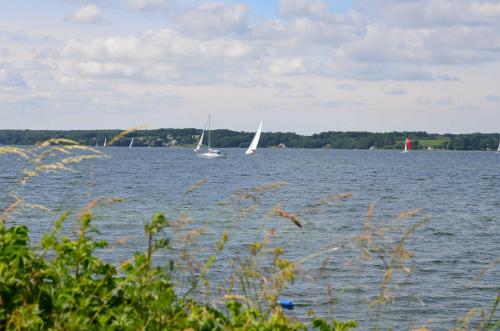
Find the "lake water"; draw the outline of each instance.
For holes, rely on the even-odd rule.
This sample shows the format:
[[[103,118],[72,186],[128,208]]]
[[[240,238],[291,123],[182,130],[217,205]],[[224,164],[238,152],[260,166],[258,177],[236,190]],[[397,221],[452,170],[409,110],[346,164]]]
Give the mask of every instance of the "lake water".
[[[273,244],[285,248],[287,258],[294,260],[321,253],[301,264],[303,276],[284,290],[283,297],[294,301],[298,305],[290,315],[307,320],[307,310],[314,309],[318,315],[326,315],[329,309],[327,287],[331,286],[338,301],[333,314],[340,319],[357,319],[361,324],[360,329],[372,328],[378,320],[383,328],[406,329],[426,325],[435,330],[450,328],[472,308],[491,307],[500,286],[499,250],[500,230],[500,154],[489,152],[416,151],[403,156],[399,151],[262,149],[254,156],[244,156],[244,149],[228,149],[229,158],[222,160],[197,159],[188,148],[105,148],[110,158],[80,163],[76,167],[78,174],[60,173],[41,176],[20,187],[17,181],[19,169],[27,164],[11,156],[0,156],[0,207],[5,207],[10,199],[9,192],[15,191],[28,202],[42,204],[50,208],[51,213],[27,209],[16,218],[17,222],[29,224],[35,238],[51,227],[52,220],[64,210],[76,212],[95,197],[123,197],[124,202],[96,211],[95,221],[103,236],[112,242],[127,237],[132,237],[126,244],[108,249],[103,254],[105,258],[117,262],[129,258],[131,253],[144,247],[143,225],[155,211],[163,211],[170,220],[186,213],[192,221],[192,227],[201,226],[208,231],[197,240],[197,247],[210,251],[223,231],[228,231],[231,240],[210,275],[215,284],[223,282],[232,257],[242,252],[268,228],[277,230]],[[407,262],[412,273],[395,275],[390,294],[395,300],[383,306],[370,307],[366,302],[378,295],[383,277],[383,262],[376,257],[369,261],[360,258],[360,251],[354,238],[362,233],[364,219],[371,202],[377,205],[372,223],[390,226],[409,226],[424,217],[429,220],[413,233],[406,245],[415,255]],[[266,192],[253,192],[258,198],[258,208],[243,216],[240,207],[226,203],[233,192],[275,182],[287,182],[282,188]],[[287,219],[274,216],[270,211],[278,204],[285,210],[297,215],[304,228],[299,228]],[[354,196],[344,201],[322,202],[328,195],[350,192]],[[422,209],[416,218],[398,219],[399,212],[416,208]],[[401,235],[388,233],[381,241],[393,245]],[[203,178],[208,182],[186,195],[186,189]]]

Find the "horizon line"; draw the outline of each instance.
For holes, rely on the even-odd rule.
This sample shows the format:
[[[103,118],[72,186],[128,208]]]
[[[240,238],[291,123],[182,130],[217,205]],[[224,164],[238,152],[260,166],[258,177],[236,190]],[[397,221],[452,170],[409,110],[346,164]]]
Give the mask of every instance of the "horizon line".
[[[356,130],[330,130],[326,131],[322,131],[308,134],[298,133],[294,131],[262,131],[262,133],[290,133],[305,136],[310,136],[323,133],[334,132],[350,133],[351,132],[380,134],[395,133],[421,133],[443,135],[450,135],[485,134],[500,134],[500,132],[488,132],[484,131],[466,132],[459,133],[447,132],[442,133],[436,132],[430,132],[423,130],[406,130],[378,131]],[[112,129],[60,129],[10,129],[0,128],[0,131],[124,131],[131,130],[131,128],[123,129],[114,128]],[[167,130],[187,130],[191,129],[198,130],[204,130],[201,128],[190,127],[180,128],[168,128],[142,128],[132,131],[144,131]],[[223,128],[211,129],[211,131],[226,130],[237,132],[251,133],[256,131],[250,131],[238,130]]]

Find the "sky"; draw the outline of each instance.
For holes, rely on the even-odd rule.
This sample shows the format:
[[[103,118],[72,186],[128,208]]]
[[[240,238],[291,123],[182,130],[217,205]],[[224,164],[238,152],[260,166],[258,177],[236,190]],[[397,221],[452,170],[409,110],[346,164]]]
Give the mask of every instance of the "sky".
[[[254,132],[260,120],[264,122],[264,130],[309,134],[326,131],[423,131],[441,133],[500,132],[500,0],[298,0],[216,1],[178,0],[0,0],[0,129],[122,129],[144,125],[150,128],[168,128],[203,127],[208,114],[212,114],[212,127]]]

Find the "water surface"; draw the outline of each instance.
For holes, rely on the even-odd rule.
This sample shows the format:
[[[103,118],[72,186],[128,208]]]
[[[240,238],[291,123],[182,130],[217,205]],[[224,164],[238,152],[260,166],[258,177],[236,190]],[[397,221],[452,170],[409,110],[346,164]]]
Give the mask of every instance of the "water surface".
[[[490,263],[500,259],[498,243],[500,231],[500,154],[489,152],[416,151],[403,156],[399,151],[260,149],[256,155],[244,156],[244,149],[228,149],[229,158],[224,160],[197,159],[188,148],[105,148],[110,158],[78,164],[76,174],[59,173],[41,176],[21,187],[17,182],[20,168],[27,165],[11,156],[0,156],[0,204],[4,207],[9,200],[9,193],[14,191],[31,203],[43,204],[53,210],[51,214],[27,209],[16,221],[28,224],[36,237],[51,227],[52,220],[65,209],[75,213],[90,200],[97,197],[123,197],[124,203],[96,211],[96,222],[104,237],[112,242],[125,237],[133,237],[127,244],[107,250],[104,257],[112,261],[123,261],[134,251],[144,247],[143,225],[155,211],[164,211],[169,219],[185,213],[193,220],[193,226],[203,226],[208,233],[200,237],[198,245],[210,250],[222,231],[229,231],[230,243],[210,277],[216,282],[222,280],[231,256],[245,249],[261,235],[264,228],[276,228],[275,244],[286,248],[286,257],[294,260],[338,246],[337,250],[306,261],[301,268],[305,276],[285,290],[284,297],[299,304],[291,315],[307,320],[307,311],[313,308],[320,316],[328,313],[327,286],[332,287],[338,301],[334,313],[338,319],[357,319],[365,330],[378,320],[382,326],[403,329],[427,325],[436,330],[450,328],[471,308],[479,309],[491,305],[500,286],[500,269]],[[398,220],[397,214],[408,209],[421,208],[420,216],[428,218],[428,222],[416,231],[408,242],[408,247],[416,254],[409,262],[412,272],[406,276],[398,278],[397,300],[379,309],[369,309],[366,302],[378,294],[383,275],[382,261],[360,261],[359,254],[346,247],[346,238],[357,236],[362,232],[364,218],[371,203],[377,204],[373,223],[409,225],[421,219]],[[283,180],[288,184],[279,190],[258,194],[260,206],[244,218],[236,208],[222,204],[233,192]],[[297,213],[304,227],[300,229],[286,219],[274,217],[268,212],[278,204],[285,210]],[[325,197],[342,192],[352,192],[353,199],[322,205],[318,213],[310,211]],[[191,193],[183,194],[188,187],[202,178],[208,178],[207,183]]]

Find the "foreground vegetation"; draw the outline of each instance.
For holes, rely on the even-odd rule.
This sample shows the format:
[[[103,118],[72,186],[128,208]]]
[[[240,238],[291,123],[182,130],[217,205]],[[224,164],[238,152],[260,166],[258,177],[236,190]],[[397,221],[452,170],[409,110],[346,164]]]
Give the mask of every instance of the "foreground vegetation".
[[[374,265],[382,272],[379,294],[370,300],[370,309],[378,309],[393,302],[401,288],[397,283],[407,274],[412,273],[410,264],[413,253],[405,246],[412,234],[428,221],[417,209],[399,213],[396,224],[376,224],[373,220],[375,205],[370,205],[360,234],[328,247],[323,251],[293,261],[286,258],[284,250],[272,244],[276,231],[273,227],[263,228],[259,239],[249,244],[244,252],[232,257],[221,257],[230,239],[229,233],[222,233],[209,253],[196,256],[193,243],[202,230],[190,227],[186,217],[168,219],[161,213],[156,213],[144,227],[144,248],[125,261],[105,262],[98,252],[110,245],[120,245],[126,238],[115,243],[98,240],[99,232],[92,222],[92,216],[98,208],[109,208],[121,199],[115,198],[93,200],[78,213],[63,213],[37,243],[31,241],[28,227],[16,223],[16,213],[26,208],[42,209],[46,207],[29,203],[14,193],[8,201],[0,201],[0,329],[13,330],[306,330],[337,331],[357,329],[357,321],[338,321],[332,308],[331,316],[317,316],[311,309],[309,321],[300,321],[286,315],[277,302],[286,286],[301,278],[301,263],[341,248],[359,253],[361,260]],[[0,154],[12,154],[28,162],[19,179],[21,185],[51,172],[74,171],[70,165],[105,156],[101,151],[68,140],[52,139],[32,148],[0,147]],[[277,182],[252,188],[247,191],[237,191],[221,205],[237,208],[241,217],[255,210],[261,195],[281,188],[287,183]],[[474,311],[458,321],[456,330],[497,330],[500,326],[496,313],[500,299],[498,295],[494,305],[480,314]],[[353,198],[349,192],[324,197],[314,203],[314,210],[309,209],[302,212],[315,212]],[[297,229],[303,226],[299,216],[276,206],[268,214],[288,222]],[[223,277],[224,286],[216,291],[210,280],[209,273],[217,262],[222,262],[227,270]],[[191,194],[207,181],[202,179],[186,190],[185,194]],[[336,304],[329,288],[328,293],[332,307]],[[378,320],[373,328],[378,330]]]
[[[67,217],[67,213],[57,221],[52,232],[45,234],[38,249],[29,245],[28,229],[23,226],[0,226],[0,328],[10,330],[39,330],[43,329],[66,330],[215,330],[242,329],[267,330],[293,330],[304,329],[304,324],[287,318],[276,304],[266,310],[252,308],[230,297],[227,298],[226,309],[221,310],[177,296],[173,280],[174,262],[167,267],[154,266],[153,256],[156,251],[168,248],[168,239],[160,235],[169,224],[162,214],[156,214],[145,229],[149,239],[147,251],[136,253],[133,259],[116,266],[104,262],[95,256],[95,250],[107,246],[106,242],[93,240],[89,234],[93,232],[90,214],[86,213],[78,218],[79,228],[76,238],[60,235],[61,226]],[[339,323],[347,330],[356,323]],[[222,237],[217,249],[222,249],[225,241]],[[318,319],[316,325],[327,325],[326,321]]]
[[[431,134],[424,132],[392,132],[382,133],[360,132],[325,132],[308,136],[291,133],[279,133],[263,132],[259,146],[264,147],[275,147],[282,144],[292,148],[324,148],[347,149],[367,149],[373,146],[380,149],[402,149],[406,136],[412,137],[414,149],[424,149],[429,147],[437,149],[460,150],[496,150],[500,140],[500,134],[483,134],[479,133],[465,134]],[[109,141],[121,132],[117,130],[79,130],[61,131],[39,130],[0,130],[0,144],[7,145],[31,145],[50,138],[64,138],[73,140],[88,146],[103,145],[105,139]],[[196,129],[160,129],[156,130],[134,130],[113,143],[117,146],[128,146],[134,136],[134,146],[150,146],[154,147],[167,146],[184,146],[196,144],[202,130]],[[240,132],[228,130],[212,130],[212,145],[223,148],[234,147],[248,147],[254,133],[250,132]]]

